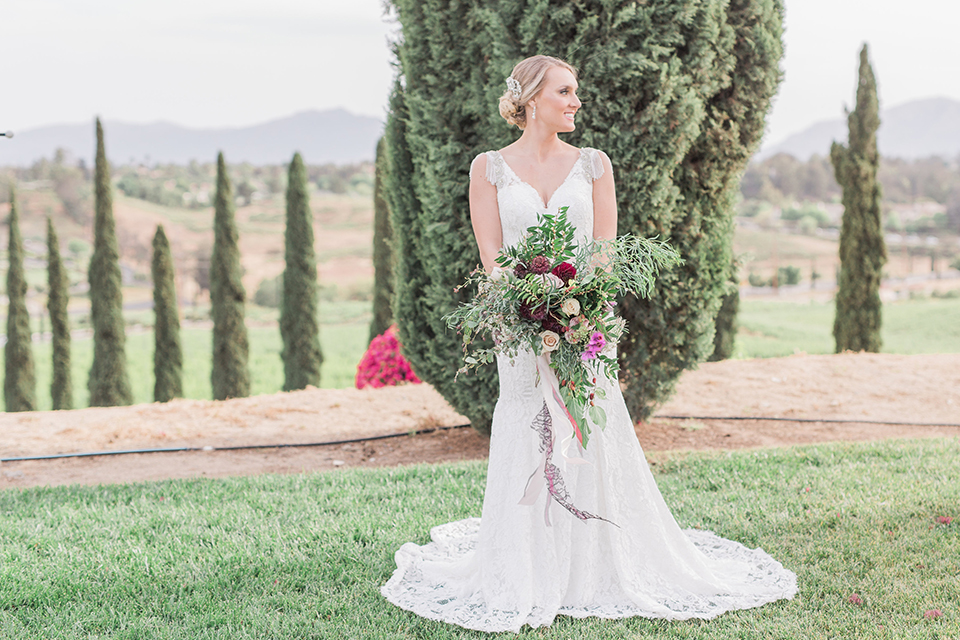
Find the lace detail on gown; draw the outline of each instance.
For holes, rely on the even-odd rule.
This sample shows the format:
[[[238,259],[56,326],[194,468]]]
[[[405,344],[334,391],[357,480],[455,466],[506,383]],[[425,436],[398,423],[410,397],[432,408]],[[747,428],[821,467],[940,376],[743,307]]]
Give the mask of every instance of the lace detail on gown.
[[[566,465],[558,451],[551,461],[562,469],[567,496],[580,508],[615,522],[620,528],[599,520],[582,521],[562,508],[552,510],[550,527],[544,522],[545,501],[552,499],[544,490],[532,506],[518,505],[531,470],[542,462],[538,432],[530,427],[543,407],[543,396],[535,385],[536,366],[534,353],[522,350],[514,360],[499,357],[500,395],[494,412],[486,488],[481,517],[441,525],[431,529],[431,542],[422,546],[407,542],[396,553],[397,568],[381,593],[394,604],[422,616],[482,631],[519,631],[525,623],[533,627],[549,625],[556,616],[618,618],[637,616],[672,619],[711,618],[727,611],[758,606],[796,594],[796,576],[761,549],[752,549],[705,531],[680,529],[660,494],[638,442],[617,382],[602,380],[607,427],[594,433],[584,455],[589,464]],[[592,182],[604,174],[601,152],[582,148],[580,158],[545,207],[538,191],[521,181],[497,151],[488,152],[485,179],[496,186],[504,245],[513,246],[540,214],[568,205],[568,219],[575,225],[579,243],[591,239],[593,226]]]

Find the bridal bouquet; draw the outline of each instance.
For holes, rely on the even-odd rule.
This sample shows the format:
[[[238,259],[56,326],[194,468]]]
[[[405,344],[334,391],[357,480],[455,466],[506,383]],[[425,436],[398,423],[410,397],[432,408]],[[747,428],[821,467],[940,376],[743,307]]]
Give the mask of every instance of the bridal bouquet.
[[[538,372],[545,389],[554,387],[560,396],[551,402],[551,392],[545,391],[545,402],[570,421],[580,445],[586,447],[592,425],[605,428],[605,410],[594,401],[605,394],[597,383],[600,376],[616,381],[618,365],[613,349],[626,330],[625,321],[613,314],[617,296],[629,292],[643,296],[649,295],[657,272],[663,267],[680,262],[678,254],[664,242],[626,235],[610,240],[577,245],[574,227],[566,218],[567,207],[561,207],[556,215],[543,214],[518,244],[503,250],[491,275],[479,267],[469,275],[463,286],[477,284],[476,298],[443,317],[449,326],[462,334],[465,363],[458,374],[494,361],[498,353],[514,358],[521,348],[528,347],[538,356]],[[490,335],[495,346],[482,349],[473,344],[478,337]]]

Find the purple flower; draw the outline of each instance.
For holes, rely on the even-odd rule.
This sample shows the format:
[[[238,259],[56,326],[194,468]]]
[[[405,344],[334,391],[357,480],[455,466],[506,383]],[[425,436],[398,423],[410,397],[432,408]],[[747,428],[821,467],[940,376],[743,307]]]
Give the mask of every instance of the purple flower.
[[[606,344],[605,338],[601,332],[595,331],[591,336],[585,351],[581,355],[581,360],[584,361],[590,360],[596,358],[597,354],[603,349]]]

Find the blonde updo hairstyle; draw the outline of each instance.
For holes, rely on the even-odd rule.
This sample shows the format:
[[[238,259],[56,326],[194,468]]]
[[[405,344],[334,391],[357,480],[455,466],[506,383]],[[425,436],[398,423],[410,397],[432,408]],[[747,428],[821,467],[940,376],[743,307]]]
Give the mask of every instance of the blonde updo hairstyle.
[[[511,73],[511,77],[518,81],[521,88],[520,97],[515,97],[512,91],[509,87],[499,99],[499,112],[506,121],[522,130],[527,126],[527,117],[526,106],[530,100],[536,97],[542,90],[546,73],[551,67],[561,67],[570,71],[576,79],[578,73],[571,65],[561,59],[544,55],[536,55],[523,60],[516,65]]]

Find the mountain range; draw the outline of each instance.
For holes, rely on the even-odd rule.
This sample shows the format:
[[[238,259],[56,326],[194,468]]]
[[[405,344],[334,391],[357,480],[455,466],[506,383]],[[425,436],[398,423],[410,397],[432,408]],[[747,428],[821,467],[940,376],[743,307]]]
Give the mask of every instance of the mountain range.
[[[960,156],[960,101],[940,97],[913,101],[881,111],[881,124],[878,133],[878,146],[882,156],[914,159],[936,155],[951,159]],[[832,141],[847,142],[847,123],[845,118],[833,120],[822,121],[771,146],[762,148],[755,159],[763,159],[779,153],[787,153],[805,161],[815,154],[828,157]]]
[[[115,163],[137,162],[187,164],[192,160],[212,162],[221,150],[229,163],[247,162],[257,165],[287,163],[297,150],[308,164],[341,164],[374,160],[376,142],[383,130],[383,122],[376,118],[352,114],[342,109],[308,111],[248,127],[193,129],[170,123],[137,124],[109,121],[104,122],[108,158]],[[930,98],[907,103],[881,111],[881,126],[877,135],[881,155],[909,159],[938,155],[947,158],[960,157],[960,101],[947,98]],[[0,166],[26,166],[40,158],[52,158],[56,149],[62,148],[92,164],[94,145],[94,127],[92,123],[48,126],[16,133],[13,139],[0,139]],[[847,119],[839,118],[817,123],[775,144],[763,147],[755,159],[761,159],[786,152],[804,161],[814,154],[828,156],[832,141],[847,141]]]
[[[374,160],[376,141],[383,132],[383,122],[377,118],[355,115],[341,109],[323,111],[308,111],[248,127],[193,129],[169,123],[137,124],[103,121],[107,157],[114,163],[136,162],[186,164],[193,160],[213,163],[221,150],[228,163],[248,162],[255,165],[288,163],[294,152],[299,151],[307,164],[342,164]],[[94,125],[93,121],[83,124],[47,126],[15,133],[12,139],[0,139],[0,166],[26,166],[41,158],[52,158],[56,149],[62,148],[92,165],[94,150]]]

